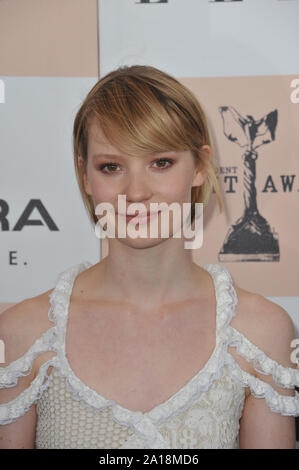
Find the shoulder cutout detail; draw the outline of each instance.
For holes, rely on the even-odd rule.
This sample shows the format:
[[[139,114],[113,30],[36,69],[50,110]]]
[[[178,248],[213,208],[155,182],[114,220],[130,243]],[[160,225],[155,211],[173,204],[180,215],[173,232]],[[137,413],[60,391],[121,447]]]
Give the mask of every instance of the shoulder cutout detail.
[[[20,417],[24,415],[29,409],[31,405],[37,401],[41,396],[46,388],[48,387],[49,377],[47,373],[47,368],[51,365],[55,365],[56,360],[56,356],[54,359],[51,359],[42,365],[37,375],[28,388],[26,389],[15,398],[7,403],[0,405],[0,423],[2,425],[11,423],[15,421]]]
[[[229,354],[227,358],[227,364],[230,365],[231,371],[231,376],[242,386],[250,388],[252,395],[256,398],[264,398],[270,410],[273,412],[279,413],[284,416],[299,416],[299,394],[295,389],[295,396],[287,396],[279,394],[271,385],[252,375],[242,370],[231,354]],[[299,371],[294,370],[297,374]]]
[[[280,387],[292,389],[299,386],[299,368],[295,369],[290,367],[285,367],[269,357],[259,348],[255,345],[239,331],[230,325],[230,321],[236,314],[235,306],[237,303],[237,295],[233,285],[231,276],[226,267],[221,267],[223,274],[229,278],[229,289],[227,291],[234,300],[234,308],[227,312],[227,316],[223,315],[221,324],[223,328],[220,333],[227,345],[235,347],[238,353],[248,361],[252,361],[254,369],[258,372],[264,375],[271,375],[275,383]],[[243,371],[232,355],[227,351],[225,362],[231,369],[232,376],[238,383],[244,387],[249,387],[254,398],[265,398],[270,410],[285,415],[299,416],[299,393],[295,390],[295,396],[288,396],[280,394],[269,384],[247,372]],[[219,265],[208,265],[215,269]],[[225,303],[225,293],[221,302]]]
[[[244,336],[241,332],[230,326],[229,325],[230,343],[231,346],[235,346],[238,353],[247,360],[253,362],[254,369],[258,372],[265,375],[271,374],[275,383],[282,388],[289,388],[291,389],[298,385],[299,388],[299,369],[295,369],[290,367],[285,367],[269,357],[259,348]]]
[[[299,385],[299,369],[295,369],[290,367],[285,367],[269,357],[259,348],[255,345],[239,331],[229,325],[226,330],[226,335],[230,346],[235,346],[238,353],[248,361],[252,361],[254,369],[258,372],[264,375],[271,375],[275,383],[279,386],[283,388],[293,389]],[[270,410],[288,416],[299,416],[299,393],[295,390],[295,396],[288,396],[280,394],[269,384],[247,372],[243,371],[235,359],[228,353],[230,357],[229,359],[232,367],[232,376],[242,385],[250,388],[252,395],[256,398],[265,398]]]
[[[24,376],[29,375],[32,369],[32,365],[34,360],[37,355],[51,350],[55,351],[55,327],[53,327],[43,333],[41,337],[37,339],[27,352],[21,357],[14,361],[6,367],[0,367],[0,388],[6,388],[16,386],[20,376]]]
[[[24,415],[32,404],[36,403],[48,385],[48,378],[47,370],[50,365],[58,368],[60,355],[62,354],[63,338],[63,328],[61,328],[65,312],[68,305],[69,294],[71,290],[74,279],[74,274],[91,265],[91,263],[86,261],[66,270],[58,275],[55,283],[55,287],[49,296],[50,300],[50,307],[48,313],[48,318],[54,325],[42,334],[23,355],[5,367],[0,367],[0,389],[13,387],[17,385],[19,377],[29,375],[32,370],[33,360],[40,354],[50,351],[56,352],[58,354],[46,362],[41,366],[39,371],[29,387],[22,391],[17,397],[10,401],[0,405],[0,424],[8,424],[14,421],[19,417]]]

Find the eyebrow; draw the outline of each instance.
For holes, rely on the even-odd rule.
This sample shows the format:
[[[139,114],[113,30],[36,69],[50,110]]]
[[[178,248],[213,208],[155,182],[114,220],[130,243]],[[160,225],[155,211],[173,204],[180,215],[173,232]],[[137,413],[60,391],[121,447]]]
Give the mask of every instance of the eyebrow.
[[[119,155],[113,154],[97,153],[92,156],[92,160],[96,160],[98,158],[111,158],[120,159],[124,158],[123,156]],[[166,151],[162,152],[155,152],[147,158],[152,157],[154,157],[160,154],[168,154],[176,152],[174,151]]]
[[[92,159],[95,160],[97,158],[102,158],[100,157],[107,158],[124,158],[120,155],[112,154],[96,153],[98,154],[93,155]]]

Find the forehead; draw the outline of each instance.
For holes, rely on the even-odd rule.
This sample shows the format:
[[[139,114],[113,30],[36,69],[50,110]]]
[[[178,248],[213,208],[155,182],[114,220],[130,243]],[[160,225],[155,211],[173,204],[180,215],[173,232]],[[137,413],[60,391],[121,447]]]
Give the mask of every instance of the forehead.
[[[101,128],[96,122],[92,121],[89,126],[88,131],[88,146],[95,146],[98,148],[103,148],[103,150],[108,149],[116,150],[116,148],[108,141]]]
[[[110,157],[124,155],[132,156],[135,154],[127,154],[126,152],[122,152],[119,148],[115,147],[107,138],[104,133],[99,124],[93,119],[90,123],[88,127],[88,161],[92,160],[100,155],[107,155],[105,156],[112,155]],[[138,159],[141,154],[145,157],[156,155],[166,156],[169,154],[175,154],[179,155],[190,154],[192,153],[188,150],[189,151],[183,150],[158,149],[154,151],[150,151],[142,153],[138,152]]]
[[[91,159],[95,158],[100,155],[102,156],[104,155],[113,157],[114,156],[121,156],[119,155],[128,156],[134,156],[132,155],[128,155],[126,152],[115,146],[108,140],[103,131],[98,123],[93,120],[90,124],[88,128],[88,158]],[[153,153],[149,151],[147,154],[145,151],[144,156],[146,156]],[[141,153],[139,151],[138,156],[140,157]]]

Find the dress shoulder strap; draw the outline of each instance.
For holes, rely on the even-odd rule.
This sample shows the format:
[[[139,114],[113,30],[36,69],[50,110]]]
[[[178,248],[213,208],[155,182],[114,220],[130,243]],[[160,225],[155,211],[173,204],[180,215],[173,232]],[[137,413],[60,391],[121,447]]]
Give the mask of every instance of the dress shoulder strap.
[[[69,268],[60,273],[57,277],[55,282],[55,286],[53,290],[49,296],[51,306],[48,315],[49,319],[56,324],[61,322],[66,316],[68,312],[68,308],[71,294],[73,286],[75,279],[80,272],[84,270],[88,267],[92,265],[89,261],[84,261]]]
[[[244,387],[249,387],[252,396],[256,398],[264,398],[269,408],[272,412],[279,413],[284,416],[299,416],[299,395],[298,391],[299,383],[299,366],[298,359],[292,362],[297,362],[297,366],[288,367],[275,360],[259,347],[250,340],[240,331],[230,325],[232,318],[237,314],[236,307],[238,301],[237,296],[230,273],[224,266],[220,266],[216,264],[203,265],[214,276],[216,293],[218,300],[218,309],[217,316],[218,332],[227,347],[234,347],[237,353],[253,365],[254,370],[260,375],[269,376],[268,381],[262,379],[243,370],[236,359],[227,350],[224,358],[224,362],[230,369],[232,378],[240,385]],[[278,387],[286,389],[294,390],[294,394],[288,396],[281,393]]]
[[[236,308],[238,301],[237,295],[233,285],[232,277],[226,267],[218,264],[206,264],[202,266],[210,273],[213,278],[215,291],[217,310],[217,314],[216,323],[217,333],[224,331],[225,329],[230,323],[232,319],[236,314]]]
[[[58,357],[60,358],[65,355],[65,341],[66,329],[70,300],[74,282],[78,274],[92,265],[89,261],[84,261],[69,268],[59,274],[57,278],[55,288],[49,296],[51,306],[48,313],[49,320],[55,323],[57,336],[55,345],[58,353]]]
[[[48,318],[54,325],[42,334],[21,357],[19,357],[6,366],[0,366],[0,389],[14,387],[18,385],[19,377],[28,376],[32,371],[33,360],[42,353],[52,351],[58,354],[44,363],[40,368],[36,376],[28,387],[22,390],[14,399],[0,405],[0,424],[8,424],[14,422],[28,411],[31,405],[37,402],[47,387],[49,378],[47,371],[51,364],[55,367],[59,365],[59,356],[63,353],[64,337],[64,324],[67,314],[71,290],[76,274],[92,264],[87,261],[70,268],[59,274],[55,282],[55,286],[50,296],[50,307],[48,311]]]

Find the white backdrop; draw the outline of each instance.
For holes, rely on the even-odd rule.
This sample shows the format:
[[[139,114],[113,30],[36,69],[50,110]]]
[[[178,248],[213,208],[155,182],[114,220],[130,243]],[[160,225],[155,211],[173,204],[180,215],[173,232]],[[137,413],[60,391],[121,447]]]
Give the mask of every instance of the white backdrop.
[[[99,0],[100,62],[100,76],[104,75],[111,70],[123,64],[142,63],[155,66],[178,77],[201,77],[267,75],[281,74],[286,75],[299,72],[299,30],[298,26],[299,4],[298,0],[246,0],[231,2],[215,2],[207,0],[169,0],[164,3],[140,3],[136,0]]]
[[[0,302],[18,302],[26,298],[36,296],[52,287],[57,275],[67,267],[85,260],[95,263],[99,260],[99,242],[89,221],[81,199],[75,177],[72,150],[72,129],[74,116],[86,94],[98,78],[0,77],[5,86],[5,100],[0,106],[0,157],[1,161],[0,182],[0,203],[1,225],[0,263],[1,269]]]

